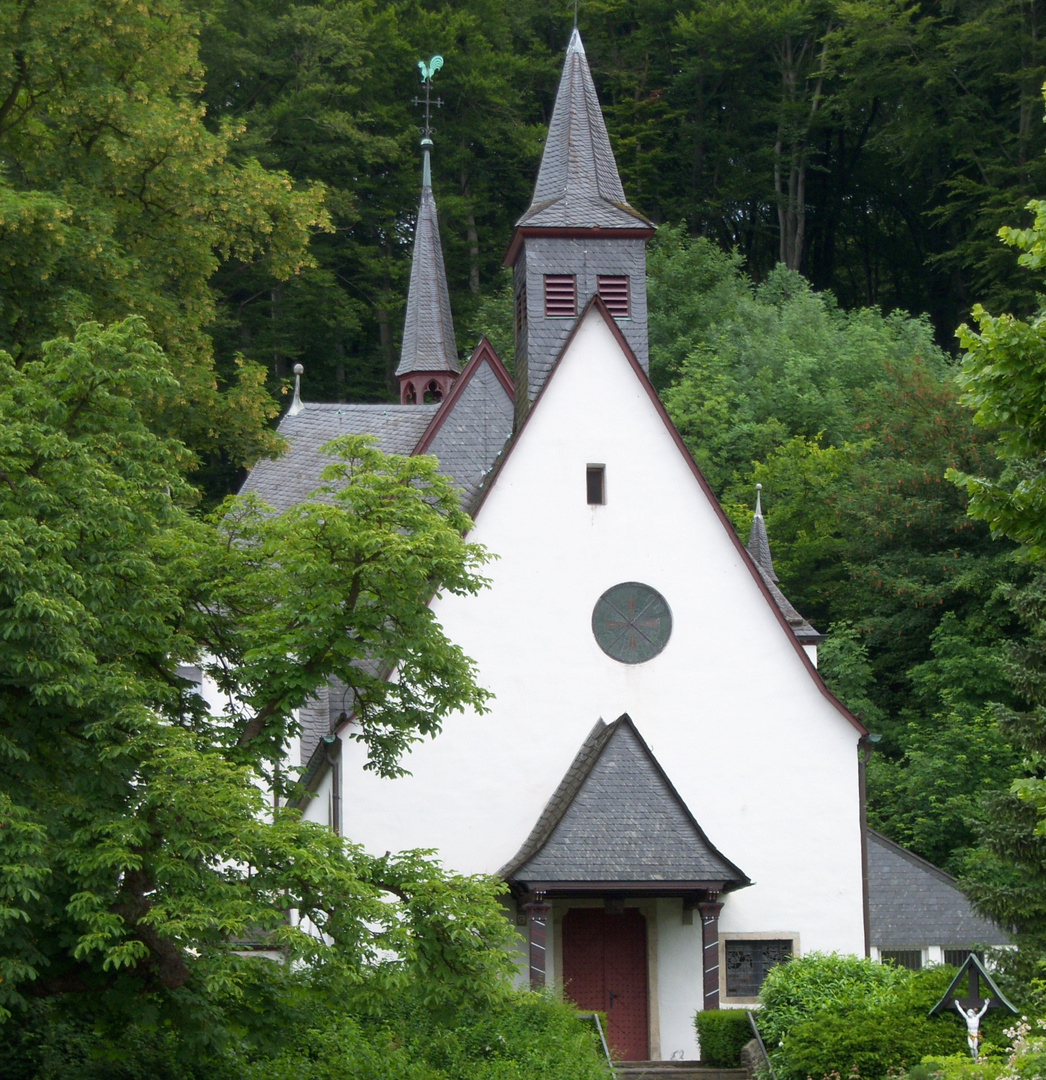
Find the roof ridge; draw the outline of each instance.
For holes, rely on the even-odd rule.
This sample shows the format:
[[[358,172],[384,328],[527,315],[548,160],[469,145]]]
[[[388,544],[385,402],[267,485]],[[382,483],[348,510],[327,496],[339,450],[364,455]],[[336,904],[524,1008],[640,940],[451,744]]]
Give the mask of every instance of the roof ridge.
[[[440,429],[453,410],[454,406],[463,393],[481,364],[487,363],[510,399],[514,398],[514,385],[511,377],[486,335],[482,335],[464,368],[438,409],[413,450],[413,454],[424,454]]]
[[[608,725],[600,718],[589,733],[543,809],[530,833],[517,852],[497,873],[499,877],[507,878],[542,849],[574,799],[598,758],[619,720]]]
[[[958,885],[957,879],[932,863],[875,830],[870,827],[866,827],[866,832],[870,838],[880,843],[918,868],[929,871],[939,878],[962,892]]]

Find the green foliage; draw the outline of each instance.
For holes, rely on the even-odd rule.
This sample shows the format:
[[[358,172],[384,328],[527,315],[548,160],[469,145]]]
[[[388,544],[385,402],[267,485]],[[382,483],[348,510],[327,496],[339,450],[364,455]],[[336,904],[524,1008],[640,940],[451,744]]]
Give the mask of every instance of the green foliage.
[[[908,1074],[915,1080],[995,1080],[1000,1077],[1016,1080],[1031,1080],[1042,1075],[1046,1065],[1046,1038],[1036,1032],[1046,1029],[1046,1021],[1038,1020],[1032,1025],[1025,1016],[1005,1030],[1004,1037],[1009,1044],[1007,1052],[986,1043],[982,1044],[982,1060],[974,1063],[968,1055],[927,1056],[917,1068]]]
[[[150,421],[179,390],[165,356],[136,318],[104,330],[89,323],[73,338],[44,343],[41,360],[21,364],[0,353],[0,713],[0,1011],[24,1007],[27,995],[98,994],[130,1011],[147,991],[158,1009],[190,1015],[217,995],[233,1001],[246,990],[251,963],[231,951],[234,940],[261,940],[290,957],[383,979],[391,991],[400,980],[424,974],[430,1003],[500,994],[512,937],[493,880],[452,878],[416,852],[373,859],[329,830],[300,820],[295,781],[274,768],[296,726],[296,709],[333,674],[353,690],[371,767],[390,776],[410,743],[438,731],[442,717],[464,706],[484,708],[471,661],[446,638],[427,605],[434,591],[473,592],[485,553],[462,539],[468,522],[432,459],[385,457],[359,438],[338,443],[316,501],[276,514],[247,499],[229,501],[218,516],[202,520],[189,513],[197,496],[185,479],[192,458],[182,443],[152,431]],[[214,711],[175,670],[178,662],[197,662],[213,675],[227,700]],[[265,783],[280,798],[275,810],[262,794]],[[289,925],[288,907],[309,923]]]
[[[695,1015],[694,1021],[697,1032],[702,1065],[730,1068],[739,1067],[741,1050],[753,1037],[746,1009],[699,1010]]]
[[[573,1009],[547,996],[522,991],[508,992],[497,1001],[459,1001],[435,1011],[424,1003],[420,981],[402,985],[398,994],[377,996],[371,986],[321,978],[264,961],[255,961],[249,1007],[239,1011],[236,1040],[203,1046],[186,1031],[133,1017],[118,1029],[95,1007],[70,1008],[67,1002],[34,1003],[26,1016],[5,1028],[5,1054],[0,1073],[4,1080],[255,1080],[341,1080],[348,1077],[397,1080],[525,1080],[538,1074],[553,1080],[605,1080],[608,1074],[594,1031],[576,1018]]]
[[[224,453],[237,466],[275,449],[265,425],[273,409],[254,366],[231,360],[216,378],[208,329],[216,314],[209,279],[223,262],[252,267],[268,283],[289,278],[311,262],[307,247],[313,229],[328,227],[320,187],[293,188],[285,174],[264,171],[254,160],[229,161],[234,129],[206,130],[199,98],[203,75],[198,56],[195,21],[178,0],[133,4],[112,0],[42,0],[5,6],[0,19],[0,205],[0,345],[19,362],[40,357],[43,343],[92,319],[107,323],[135,313],[145,319],[168,355],[178,386],[167,394],[166,430],[203,456]]]
[[[957,1017],[929,1017],[929,1011],[943,995],[955,974],[954,968],[942,967],[915,972],[862,959],[831,954],[812,954],[775,967],[768,974],[760,994],[765,1006],[759,1015],[759,1027],[780,1080],[804,1080],[807,1076],[856,1075],[868,1080],[878,1080],[904,1071],[928,1053],[958,1054],[965,1045],[965,1029]],[[992,1033],[1003,1024],[1002,1018],[991,1018]]]

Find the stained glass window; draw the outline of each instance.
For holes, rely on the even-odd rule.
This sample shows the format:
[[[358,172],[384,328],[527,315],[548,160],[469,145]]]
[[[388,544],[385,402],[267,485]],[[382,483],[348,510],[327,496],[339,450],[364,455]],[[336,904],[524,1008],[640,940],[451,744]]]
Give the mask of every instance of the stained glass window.
[[[758,995],[767,972],[775,965],[791,958],[793,942],[789,939],[764,939],[760,940],[729,940],[725,942],[725,996],[750,998]]]
[[[649,586],[635,582],[626,582],[615,586],[605,592],[596,604],[592,615],[592,629],[597,642],[606,654],[623,663],[636,664],[650,660],[661,652],[667,643],[672,629],[671,612],[663,596]]]

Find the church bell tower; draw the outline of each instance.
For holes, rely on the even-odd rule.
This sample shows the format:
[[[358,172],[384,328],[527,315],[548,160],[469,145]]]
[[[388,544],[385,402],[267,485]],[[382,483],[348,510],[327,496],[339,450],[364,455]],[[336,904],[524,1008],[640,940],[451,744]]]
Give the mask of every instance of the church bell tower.
[[[645,371],[649,361],[645,275],[645,245],[655,230],[652,223],[627,203],[579,32],[575,26],[570,39],[532,202],[517,224],[505,261],[512,269],[514,287],[516,426],[521,424],[584,307],[592,297],[599,294]]]

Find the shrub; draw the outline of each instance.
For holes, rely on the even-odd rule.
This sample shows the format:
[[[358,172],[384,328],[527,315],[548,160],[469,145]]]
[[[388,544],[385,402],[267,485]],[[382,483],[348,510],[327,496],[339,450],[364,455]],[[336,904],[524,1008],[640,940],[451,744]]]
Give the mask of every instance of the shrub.
[[[911,1013],[894,1003],[843,1014],[824,1012],[800,1024],[786,1036],[772,1058],[779,1080],[800,1080],[837,1073],[841,1076],[857,1075],[864,1080],[878,1080],[918,1063],[926,1053],[954,1054],[965,1040],[958,1027],[938,1019]]]
[[[956,970],[947,966],[915,972],[854,957],[814,954],[773,968],[765,980],[762,994],[764,1009],[757,1019],[779,1080],[802,1080],[834,1074],[877,1080],[916,1066],[927,1055],[942,1056],[961,1055],[966,1046],[965,1029],[957,1016],[929,1017],[929,1011],[944,994]],[[993,1017],[984,1034],[993,1041],[1002,1016]],[[980,1080],[956,1076],[948,1080]]]
[[[753,1037],[746,1010],[727,1009],[700,1011],[695,1014],[695,1026],[697,1030],[702,1064],[721,1067],[737,1067],[740,1063],[740,1053],[743,1046]]]

